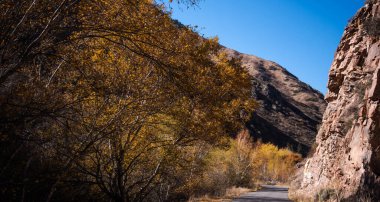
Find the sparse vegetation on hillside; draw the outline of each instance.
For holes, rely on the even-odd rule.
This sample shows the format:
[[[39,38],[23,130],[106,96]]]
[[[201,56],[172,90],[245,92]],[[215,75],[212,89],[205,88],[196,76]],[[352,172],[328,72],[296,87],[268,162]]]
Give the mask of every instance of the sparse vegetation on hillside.
[[[368,20],[363,24],[365,32],[370,36],[375,37],[380,37],[380,17],[378,17]]]
[[[366,34],[373,37],[380,37],[380,16],[375,16],[367,20],[363,23],[364,29]],[[379,2],[379,0],[366,0],[366,4],[375,4]]]
[[[379,1],[380,0],[366,0],[366,4],[373,3],[375,3]]]

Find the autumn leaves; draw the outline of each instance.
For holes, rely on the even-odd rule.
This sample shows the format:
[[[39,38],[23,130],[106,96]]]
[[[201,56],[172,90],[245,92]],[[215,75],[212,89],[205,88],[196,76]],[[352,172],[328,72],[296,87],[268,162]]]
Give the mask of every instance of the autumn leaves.
[[[12,200],[60,200],[65,201],[77,199],[94,200],[135,201],[176,200],[187,195],[184,191],[193,175],[202,170],[202,150],[197,146],[204,145],[215,146],[226,142],[225,137],[240,130],[247,117],[241,114],[250,114],[255,104],[250,98],[250,80],[248,74],[239,64],[239,59],[230,59],[222,53],[216,40],[203,39],[186,27],[179,28],[168,15],[149,1],[79,1],[75,0],[31,1],[19,1],[7,0],[0,2],[2,31],[0,41],[1,61],[0,119],[1,151],[0,162],[1,198]]]

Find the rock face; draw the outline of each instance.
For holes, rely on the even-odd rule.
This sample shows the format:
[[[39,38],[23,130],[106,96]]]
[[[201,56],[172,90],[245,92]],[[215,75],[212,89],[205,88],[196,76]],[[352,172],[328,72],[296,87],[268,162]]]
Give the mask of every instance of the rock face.
[[[262,59],[255,56],[240,53],[230,49],[225,49],[231,57],[240,57],[242,60],[242,65],[247,68],[249,72],[253,77],[253,88],[252,92],[253,96],[260,104],[252,119],[247,125],[247,127],[253,137],[262,139],[262,141],[274,143],[276,146],[285,147],[290,146],[304,154],[306,154],[313,143],[316,135],[318,126],[321,122],[322,116],[326,106],[323,95],[298,79],[281,66],[273,62]]]
[[[380,43],[379,36],[369,36],[365,23],[380,17],[380,2],[372,0],[368,2],[355,16],[346,28],[335,56],[330,72],[328,86],[329,90],[325,98],[328,102],[328,106],[324,114],[323,122],[316,139],[318,146],[314,155],[306,161],[304,168],[292,185],[290,194],[294,198],[311,198],[324,190],[330,190],[341,199],[348,201],[380,201]]]

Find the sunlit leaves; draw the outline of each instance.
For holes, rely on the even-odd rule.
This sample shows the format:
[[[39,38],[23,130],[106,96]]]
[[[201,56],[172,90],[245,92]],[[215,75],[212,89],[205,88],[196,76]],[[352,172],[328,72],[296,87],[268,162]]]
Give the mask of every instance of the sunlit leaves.
[[[302,160],[301,155],[284,148],[279,148],[271,144],[264,144],[259,141],[254,142],[247,131],[243,131],[234,139],[229,139],[229,146],[226,148],[211,148],[205,159],[205,165],[203,170],[199,176],[193,181],[197,183],[194,189],[199,191],[193,193],[195,196],[210,195],[224,196],[226,189],[234,186],[237,187],[241,187],[254,188],[257,184],[273,182],[280,183],[286,183],[293,172],[295,164]]]

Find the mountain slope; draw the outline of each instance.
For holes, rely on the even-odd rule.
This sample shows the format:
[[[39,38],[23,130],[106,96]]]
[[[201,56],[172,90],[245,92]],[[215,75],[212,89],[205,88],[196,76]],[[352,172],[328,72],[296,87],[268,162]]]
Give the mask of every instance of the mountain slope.
[[[265,142],[271,142],[281,147],[285,147],[289,146],[305,155],[314,142],[318,126],[320,123],[326,104],[321,93],[301,81],[278,64],[252,55],[243,54],[230,49],[225,49],[231,57],[240,57],[242,60],[242,64],[249,72],[253,77],[252,82],[253,86],[252,93],[253,97],[257,100],[260,105],[247,126],[253,136],[261,139]]]

